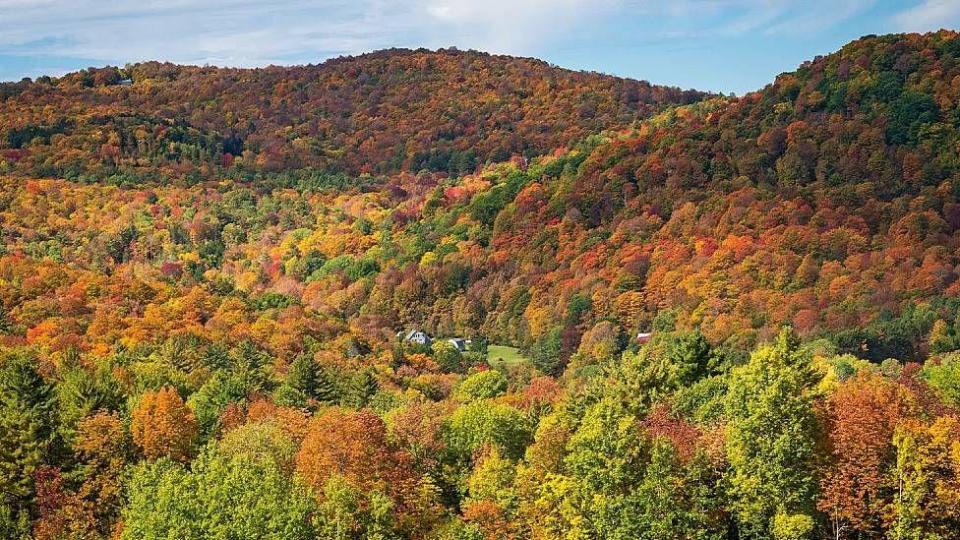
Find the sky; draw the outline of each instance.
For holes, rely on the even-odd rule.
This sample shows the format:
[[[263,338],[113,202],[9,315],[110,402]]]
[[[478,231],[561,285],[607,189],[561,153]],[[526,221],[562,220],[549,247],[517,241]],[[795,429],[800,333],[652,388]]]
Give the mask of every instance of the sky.
[[[392,47],[450,47],[540,58],[562,67],[596,71],[682,87],[741,94],[764,86],[780,73],[792,70],[805,60],[833,51],[862,35],[960,28],[960,0],[299,0],[0,0],[0,81],[45,75],[56,76],[87,67],[157,60],[188,64],[249,67],[317,63],[329,58]]]

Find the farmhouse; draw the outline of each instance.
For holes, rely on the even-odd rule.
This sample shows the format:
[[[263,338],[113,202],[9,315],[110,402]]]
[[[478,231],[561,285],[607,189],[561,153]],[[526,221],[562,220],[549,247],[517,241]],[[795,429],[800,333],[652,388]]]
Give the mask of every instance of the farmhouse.
[[[398,332],[398,337],[407,342],[416,344],[429,346],[432,342],[431,336],[421,330],[413,329],[406,332]]]

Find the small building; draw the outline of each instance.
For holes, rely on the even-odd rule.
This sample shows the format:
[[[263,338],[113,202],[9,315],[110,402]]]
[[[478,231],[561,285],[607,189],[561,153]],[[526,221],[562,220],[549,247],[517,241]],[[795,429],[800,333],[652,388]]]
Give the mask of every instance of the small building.
[[[446,341],[452,345],[460,352],[466,352],[471,345],[472,344],[472,340],[461,338],[451,338]]]
[[[651,339],[654,333],[650,332],[639,332],[636,337],[637,342],[641,345],[648,343]]]
[[[429,346],[432,342],[431,336],[421,330],[413,329],[406,332],[401,332],[397,335],[404,341],[420,345]]]

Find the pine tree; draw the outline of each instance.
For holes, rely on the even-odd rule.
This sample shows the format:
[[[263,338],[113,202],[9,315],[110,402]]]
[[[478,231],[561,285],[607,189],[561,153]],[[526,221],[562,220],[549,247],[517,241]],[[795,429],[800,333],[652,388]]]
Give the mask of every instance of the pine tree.
[[[46,463],[55,447],[56,431],[56,401],[52,387],[45,382],[37,371],[35,358],[23,353],[14,353],[0,358],[0,487],[3,502],[20,508],[31,497],[33,490],[33,476],[38,467]]]
[[[315,363],[306,355],[301,354],[296,357],[291,365],[287,375],[286,382],[291,387],[309,397],[314,397],[317,387],[317,371]]]
[[[31,539],[29,515],[25,512],[15,513],[12,508],[0,500],[0,538],[15,540],[27,540]]]
[[[365,407],[378,390],[378,383],[375,376],[369,368],[356,374],[351,381],[345,400],[345,404],[351,406],[358,408]]]
[[[335,403],[339,401],[341,397],[338,389],[333,379],[327,370],[321,369],[316,372],[316,378],[314,396],[318,401],[329,403]]]
[[[102,366],[94,374],[81,367],[73,367],[65,371],[56,385],[56,393],[59,409],[61,432],[65,440],[71,440],[77,423],[85,417],[99,410],[113,411],[119,409],[123,401],[122,392],[117,382],[113,378],[108,366]]]

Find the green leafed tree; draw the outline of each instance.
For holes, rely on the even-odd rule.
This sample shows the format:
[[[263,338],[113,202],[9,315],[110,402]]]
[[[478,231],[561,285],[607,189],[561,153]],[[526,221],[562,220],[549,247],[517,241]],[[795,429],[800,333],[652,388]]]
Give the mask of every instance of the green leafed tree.
[[[123,513],[124,521],[123,539],[161,539],[176,538],[185,540],[218,538],[296,540],[315,538],[313,525],[310,518],[315,508],[315,501],[308,489],[293,479],[283,460],[288,459],[293,449],[283,447],[284,441],[275,449],[276,435],[252,428],[245,434],[252,438],[246,445],[232,437],[223,449],[211,447],[193,463],[190,470],[165,458],[138,466],[133,472],[128,486],[129,500]]]
[[[810,512],[815,494],[814,458],[816,427],[811,389],[815,381],[806,356],[800,352],[795,335],[788,329],[783,329],[774,344],[762,347],[753,353],[748,364],[732,370],[725,411],[728,419],[726,451],[730,466],[729,480],[731,505],[744,538],[771,538],[775,516],[782,514],[793,516]],[[801,518],[791,518],[794,523]]]
[[[614,399],[605,398],[588,409],[579,428],[570,439],[567,446],[568,453],[565,459],[566,469],[575,481],[576,490],[567,497],[567,503],[580,508],[580,515],[592,537],[609,538],[637,538],[643,526],[638,503],[633,496],[633,488],[641,481],[649,450],[635,417],[625,411]]]
[[[483,400],[469,403],[457,409],[451,417],[447,433],[448,443],[451,449],[462,458],[466,458],[485,445],[496,446],[505,457],[516,459],[520,457],[531,436],[531,429],[525,415],[516,408],[489,400]]]
[[[699,454],[686,463],[681,462],[673,446],[666,439],[657,439],[652,442],[649,461],[646,466],[643,479],[636,488],[635,498],[641,513],[642,538],[653,540],[671,540],[677,538],[685,538],[705,540],[714,539],[718,540],[726,537],[726,524],[722,518],[721,502],[716,495],[717,475],[704,455]]]
[[[941,398],[945,402],[955,407],[960,406],[960,354],[950,353],[936,359],[929,360],[923,367],[922,376]]]
[[[464,401],[492,398],[502,395],[507,391],[508,383],[507,377],[497,370],[486,370],[472,374],[463,380],[458,387],[456,393],[457,397]]]
[[[443,371],[451,373],[458,373],[464,371],[464,358],[462,353],[450,341],[442,340],[434,343],[431,347],[434,359]]]

